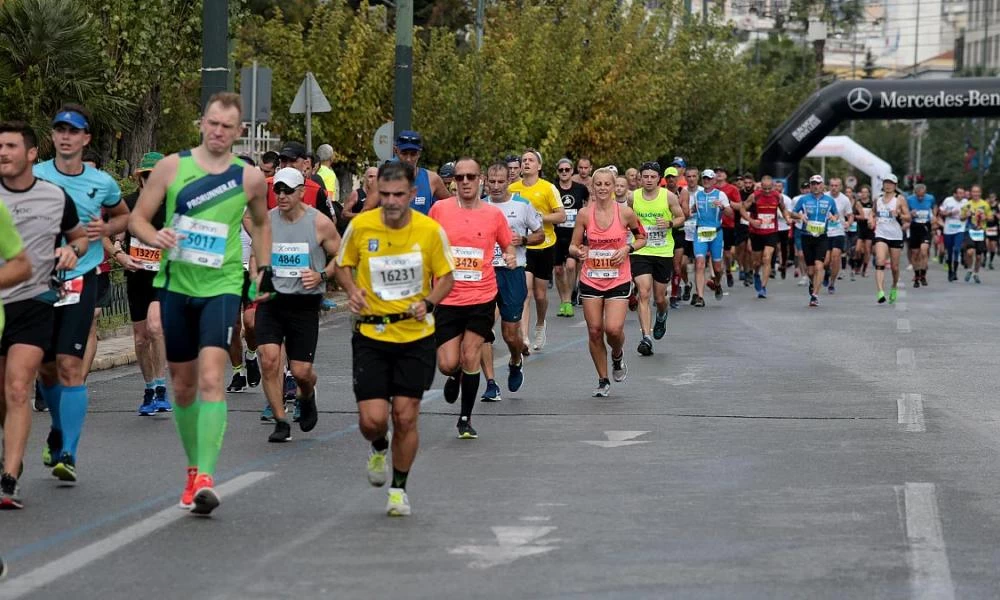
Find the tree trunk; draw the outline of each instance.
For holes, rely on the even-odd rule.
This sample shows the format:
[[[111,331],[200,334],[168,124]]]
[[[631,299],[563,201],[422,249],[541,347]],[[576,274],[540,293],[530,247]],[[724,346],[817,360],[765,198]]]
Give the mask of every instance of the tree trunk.
[[[124,132],[120,144],[120,158],[126,162],[130,173],[136,170],[144,153],[155,150],[155,135],[157,122],[161,112],[161,95],[159,85],[152,88],[140,101],[134,113],[130,129]]]

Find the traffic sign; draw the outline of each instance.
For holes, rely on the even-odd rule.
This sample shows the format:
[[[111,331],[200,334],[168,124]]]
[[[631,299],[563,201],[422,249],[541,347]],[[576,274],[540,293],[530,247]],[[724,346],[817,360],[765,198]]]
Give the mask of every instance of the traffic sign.
[[[329,102],[323,93],[317,81],[311,72],[307,72],[305,77],[297,92],[290,109],[290,114],[315,113],[331,112],[332,108]]]
[[[373,140],[373,145],[376,156],[382,161],[386,161],[391,159],[393,155],[394,135],[394,121],[389,121],[380,126],[375,133]]]

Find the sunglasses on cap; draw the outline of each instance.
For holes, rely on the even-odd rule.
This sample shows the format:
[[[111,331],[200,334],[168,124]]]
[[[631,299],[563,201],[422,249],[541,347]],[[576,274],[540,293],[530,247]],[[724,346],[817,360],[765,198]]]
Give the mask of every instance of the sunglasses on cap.
[[[396,138],[397,144],[422,144],[422,139],[417,136],[406,135],[402,135]]]
[[[300,188],[293,188],[283,183],[278,183],[274,185],[274,191],[276,195],[290,195],[294,192]]]

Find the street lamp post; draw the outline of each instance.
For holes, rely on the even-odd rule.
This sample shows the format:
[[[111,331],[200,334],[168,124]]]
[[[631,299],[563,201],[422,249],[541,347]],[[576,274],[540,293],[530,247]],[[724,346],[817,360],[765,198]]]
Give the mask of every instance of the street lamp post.
[[[394,93],[394,128],[396,132],[412,129],[413,57],[413,0],[398,0],[396,14],[395,78]]]

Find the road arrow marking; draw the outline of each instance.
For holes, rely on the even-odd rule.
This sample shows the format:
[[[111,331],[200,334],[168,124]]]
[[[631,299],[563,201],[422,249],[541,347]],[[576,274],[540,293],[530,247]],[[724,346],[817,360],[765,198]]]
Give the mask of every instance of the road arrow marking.
[[[467,565],[472,568],[484,569],[503,564],[508,564],[522,557],[544,554],[558,548],[553,542],[558,540],[536,544],[531,543],[547,535],[557,528],[553,526],[497,526],[491,528],[497,541],[496,545],[491,546],[479,545],[468,545],[452,548],[448,553],[458,555],[468,555],[476,558]]]
[[[634,439],[650,432],[648,431],[605,431],[604,433],[608,440],[606,441],[582,441],[584,443],[605,448],[610,448],[633,445],[648,443],[648,441],[634,441]]]

